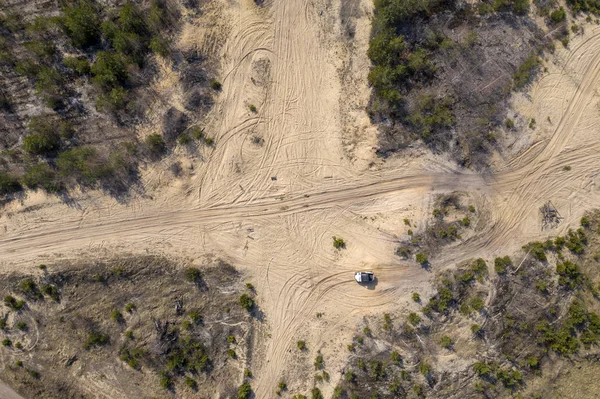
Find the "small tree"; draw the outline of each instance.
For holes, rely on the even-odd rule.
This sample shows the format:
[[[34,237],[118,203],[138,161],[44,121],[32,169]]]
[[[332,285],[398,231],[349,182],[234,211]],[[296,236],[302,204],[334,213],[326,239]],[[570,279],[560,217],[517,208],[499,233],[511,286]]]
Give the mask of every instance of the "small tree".
[[[100,23],[101,19],[99,16],[96,8],[90,0],[85,0],[72,7],[67,7],[63,9],[64,16],[61,21],[67,34],[71,39],[74,45],[81,48],[92,46],[100,40]]]
[[[197,283],[201,281],[202,279],[202,275],[200,270],[196,268],[189,268],[185,270],[185,277],[188,282]]]
[[[443,348],[448,349],[450,349],[451,348],[453,344],[453,341],[450,337],[446,336],[442,336],[440,340],[440,344]]]
[[[343,238],[339,238],[335,236],[333,236],[333,244],[334,248],[338,249],[342,249],[346,247],[346,246],[345,242]]]
[[[246,382],[245,382],[238,388],[237,395],[237,399],[249,399],[251,395],[252,391],[251,386]]]
[[[189,377],[186,377],[185,379],[185,383],[188,387],[194,391],[196,391],[198,386],[197,387],[197,383],[193,378]]]
[[[116,309],[114,309],[111,313],[111,320],[117,323],[122,323],[124,320],[122,313]]]
[[[588,218],[589,217],[583,216],[580,221],[581,226],[585,228],[589,228],[590,226],[590,219]]]
[[[215,79],[211,79],[209,84],[212,89],[216,91],[221,91],[222,89],[222,84],[218,81]]]
[[[151,134],[146,138],[145,143],[148,148],[152,154],[157,155],[162,154],[165,150],[165,143],[161,135],[157,134]]]
[[[252,298],[248,295],[244,293],[244,294],[241,295],[239,299],[239,303],[242,307],[248,311],[251,311],[254,306],[254,302]]]
[[[411,312],[408,317],[408,321],[412,324],[416,326],[421,320],[421,319],[416,313],[412,312]]]
[[[315,359],[314,364],[315,370],[322,370],[324,367],[324,362],[323,355],[320,353],[319,352]]]

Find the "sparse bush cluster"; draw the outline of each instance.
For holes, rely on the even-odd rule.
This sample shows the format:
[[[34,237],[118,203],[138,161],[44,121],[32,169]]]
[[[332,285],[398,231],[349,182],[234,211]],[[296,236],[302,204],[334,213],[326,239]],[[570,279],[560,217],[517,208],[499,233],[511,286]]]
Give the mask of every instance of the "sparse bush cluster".
[[[101,3],[96,0],[55,3],[41,15],[36,11],[25,19],[17,5],[7,4],[0,14],[0,67],[11,74],[22,75],[47,108],[24,123],[25,127],[3,138],[4,148],[15,148],[17,142],[22,142],[20,150],[2,154],[3,169],[0,173],[0,197],[14,196],[24,188],[59,193],[75,185],[105,190],[113,195],[123,195],[138,178],[136,171],[140,157],[159,158],[172,143],[161,143],[157,137],[150,137],[147,142],[135,143],[135,136],[130,136],[132,142],[123,142],[123,129],[139,123],[148,103],[145,89],[156,70],[151,53],[167,58],[171,56],[170,36],[178,30],[177,7],[173,7],[170,0],[150,0],[146,2]],[[0,89],[0,113],[22,112],[22,101],[14,103],[12,95]],[[112,124],[107,127],[106,120],[87,109],[89,99],[101,111],[110,115]],[[195,82],[208,92],[209,81],[203,70],[193,74]],[[199,68],[195,56],[185,53],[186,67]],[[215,92],[221,90],[221,84],[213,78],[209,83]],[[200,87],[192,88],[186,80],[186,91],[199,93]],[[200,100],[212,105],[211,95],[205,95]],[[203,144],[213,145],[213,138],[203,137]],[[111,143],[105,147],[98,143]]]
[[[378,121],[393,121],[393,125],[386,123],[380,152],[384,153],[393,150],[395,146],[402,148],[411,140],[421,139],[435,151],[451,150],[453,142],[459,145],[464,155],[457,160],[467,165],[480,166],[488,161],[486,156],[496,144],[494,130],[502,125],[501,110],[498,106],[488,107],[480,104],[502,104],[508,96],[507,85],[520,89],[530,82],[539,64],[536,51],[528,58],[526,48],[510,54],[519,66],[515,71],[514,62],[506,66],[514,72],[513,80],[507,77],[487,87],[486,93],[478,92],[470,80],[475,79],[489,80],[496,73],[481,67],[487,56],[482,49],[499,45],[489,40],[494,33],[493,23],[514,29],[511,34],[519,35],[528,24],[520,24],[531,8],[529,0],[507,0],[485,1],[470,5],[453,1],[445,2],[437,0],[399,3],[389,0],[375,1],[372,37],[369,44],[368,55],[373,65],[367,78],[375,93],[368,109],[371,117]],[[443,28],[446,18],[451,18],[452,30]],[[454,29],[469,33],[462,38],[454,34]],[[455,67],[462,64],[462,73]]]

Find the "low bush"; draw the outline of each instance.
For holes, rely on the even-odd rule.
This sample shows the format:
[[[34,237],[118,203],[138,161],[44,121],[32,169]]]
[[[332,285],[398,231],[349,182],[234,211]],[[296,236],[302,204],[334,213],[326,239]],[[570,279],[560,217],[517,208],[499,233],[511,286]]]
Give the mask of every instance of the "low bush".
[[[515,90],[519,90],[529,83],[531,79],[540,65],[541,61],[537,55],[532,54],[521,64],[513,76],[513,87]]]
[[[417,263],[422,264],[420,265],[424,265],[429,262],[428,261],[427,255],[426,255],[423,253],[417,253],[415,257]]]
[[[244,383],[238,388],[237,395],[237,399],[248,399],[251,397],[252,391],[251,387],[248,383]]]
[[[343,238],[339,238],[335,236],[333,236],[333,244],[334,248],[338,249],[342,249],[346,247],[346,244]]]
[[[453,340],[450,337],[446,336],[442,336],[440,340],[440,344],[443,348],[447,349],[451,348],[453,344]]]
[[[16,193],[22,190],[22,186],[16,178],[6,172],[0,171],[0,195],[4,196]]]
[[[163,153],[165,151],[166,147],[165,143],[161,135],[157,134],[151,134],[146,138],[145,143],[149,150],[153,155],[159,155]]]
[[[500,274],[504,274],[505,273],[507,268],[512,265],[512,261],[510,257],[509,256],[505,256],[503,257],[499,257],[494,260],[494,266],[496,273]]]
[[[251,311],[254,306],[254,302],[252,298],[248,295],[246,294],[242,294],[239,299],[239,302],[240,306],[248,311]]]
[[[83,346],[84,349],[89,350],[95,347],[104,346],[109,344],[110,340],[109,335],[95,330],[91,330],[88,334]]]

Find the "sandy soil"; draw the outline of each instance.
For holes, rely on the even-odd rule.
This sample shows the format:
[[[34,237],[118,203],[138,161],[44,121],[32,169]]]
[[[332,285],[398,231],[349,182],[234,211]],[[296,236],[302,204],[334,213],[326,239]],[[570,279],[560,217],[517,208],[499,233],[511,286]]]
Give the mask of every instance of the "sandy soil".
[[[431,212],[432,197],[443,192],[460,191],[468,194],[480,213],[476,234],[447,248],[440,256],[431,260],[434,270],[475,257],[490,258],[513,251],[527,241],[564,232],[570,226],[576,226],[582,213],[599,205],[600,142],[595,139],[599,121],[600,27],[586,26],[585,33],[573,39],[568,50],[560,48],[543,65],[548,68],[529,93],[514,99],[515,111],[538,120],[531,147],[482,175],[459,169],[446,161],[415,150],[414,156],[384,161],[374,159],[373,129],[362,111],[368,98],[367,85],[356,83],[350,115],[343,105],[349,93],[342,80],[348,59],[354,58],[353,78],[367,75],[365,50],[369,9],[366,5],[355,35],[362,48],[348,49],[342,37],[337,7],[325,1],[288,0],[257,8],[251,0],[244,0],[227,11],[231,30],[223,51],[222,77],[223,91],[209,117],[209,131],[217,146],[198,157],[187,161],[185,177],[176,180],[165,167],[182,154],[176,154],[144,175],[151,198],[137,198],[123,205],[98,193],[82,193],[79,200],[68,205],[34,192],[24,202],[8,205],[0,216],[0,266],[4,272],[31,269],[48,259],[73,258],[84,252],[102,256],[121,251],[197,257],[218,256],[246,270],[259,295],[258,300],[269,330],[264,356],[253,363],[253,386],[258,398],[271,397],[280,378],[286,379],[290,392],[307,391],[312,385],[312,359],[320,349],[333,380],[323,390],[328,397],[339,378],[347,342],[366,315],[409,308],[411,292],[431,293],[430,274],[413,263],[394,256],[394,248],[407,231],[402,218],[411,218],[422,230]],[[566,219],[556,230],[542,232],[538,208],[550,199]],[[361,269],[374,270],[378,283],[368,289],[354,283],[351,272]],[[305,339],[310,352],[299,366],[295,346],[298,339]],[[344,237],[348,248],[338,251],[332,247],[332,236]],[[256,105],[257,113],[250,112],[249,105]]]

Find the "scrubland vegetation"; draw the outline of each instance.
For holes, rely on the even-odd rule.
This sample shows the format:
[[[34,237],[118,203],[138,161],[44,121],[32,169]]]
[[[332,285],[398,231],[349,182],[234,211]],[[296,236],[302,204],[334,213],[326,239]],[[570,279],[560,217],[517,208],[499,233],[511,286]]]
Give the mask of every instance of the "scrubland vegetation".
[[[438,0],[394,2],[387,0],[377,0],[368,55],[373,64],[368,79],[374,90],[368,111],[375,122],[379,122],[380,136],[379,154],[383,155],[402,148],[419,138],[435,152],[450,152],[460,164],[477,168],[486,167],[490,152],[502,149],[498,139],[504,134],[512,134],[503,127],[507,103],[511,92],[525,89],[541,69],[543,50],[553,51],[552,38],[562,39],[565,46],[568,42],[569,30],[563,24],[566,19],[566,11],[555,2],[517,0],[485,1],[471,4]],[[573,13],[584,11],[596,12],[597,8],[592,4],[574,1],[568,3]],[[531,15],[535,13],[545,16],[551,34],[546,35],[535,24]],[[502,53],[503,57],[493,58],[489,55]],[[489,62],[495,64],[494,68],[487,67]]]
[[[348,397],[455,397],[505,397],[532,398],[551,397],[555,391],[570,392],[572,397],[579,397],[579,391],[594,383],[588,373],[583,387],[568,386],[564,377],[583,367],[589,367],[600,354],[600,212],[582,217],[581,227],[543,242],[527,243],[519,253],[500,256],[492,260],[476,259],[460,265],[456,271],[444,271],[438,276],[436,293],[426,301],[417,293],[413,293],[415,311],[396,316],[388,314],[366,319],[368,334],[356,334],[350,347],[353,354],[337,391]],[[456,369],[445,362],[449,353],[460,364],[468,365]]]
[[[220,262],[208,267],[183,269],[167,259],[147,256],[46,266],[42,275],[34,276],[11,275],[1,277],[5,309],[1,318],[0,333],[4,343],[3,356],[8,366],[2,373],[2,379],[14,386],[27,397],[85,397],[87,379],[102,380],[102,375],[118,370],[119,375],[110,385],[124,396],[135,397],[161,396],[193,391],[200,395],[212,393],[215,388],[233,392],[237,389],[236,381],[248,364],[246,348],[252,335],[252,318],[238,302],[238,297],[245,289],[239,273],[230,265]],[[243,293],[251,298],[254,292]]]
[[[60,7],[50,10],[31,8],[27,14],[13,5],[0,10],[0,81],[5,86],[0,91],[0,131],[4,133],[0,141],[0,196],[9,198],[26,188],[33,190],[41,189],[51,193],[62,193],[74,186],[99,188],[115,195],[125,194],[136,181],[139,161],[157,159],[178,142],[184,146],[191,143],[176,139],[188,129],[190,122],[186,114],[171,108],[164,114],[165,126],[160,134],[151,135],[139,143],[132,127],[146,122],[146,112],[152,101],[148,93],[148,86],[157,73],[157,63],[160,58],[172,63],[177,58],[189,98],[185,100],[187,109],[195,111],[206,110],[212,102],[211,95],[221,89],[221,83],[210,78],[195,54],[183,53],[171,44],[181,25],[179,4],[168,0],[101,4],[93,0],[75,2],[61,2]],[[203,136],[200,145],[210,145]]]

